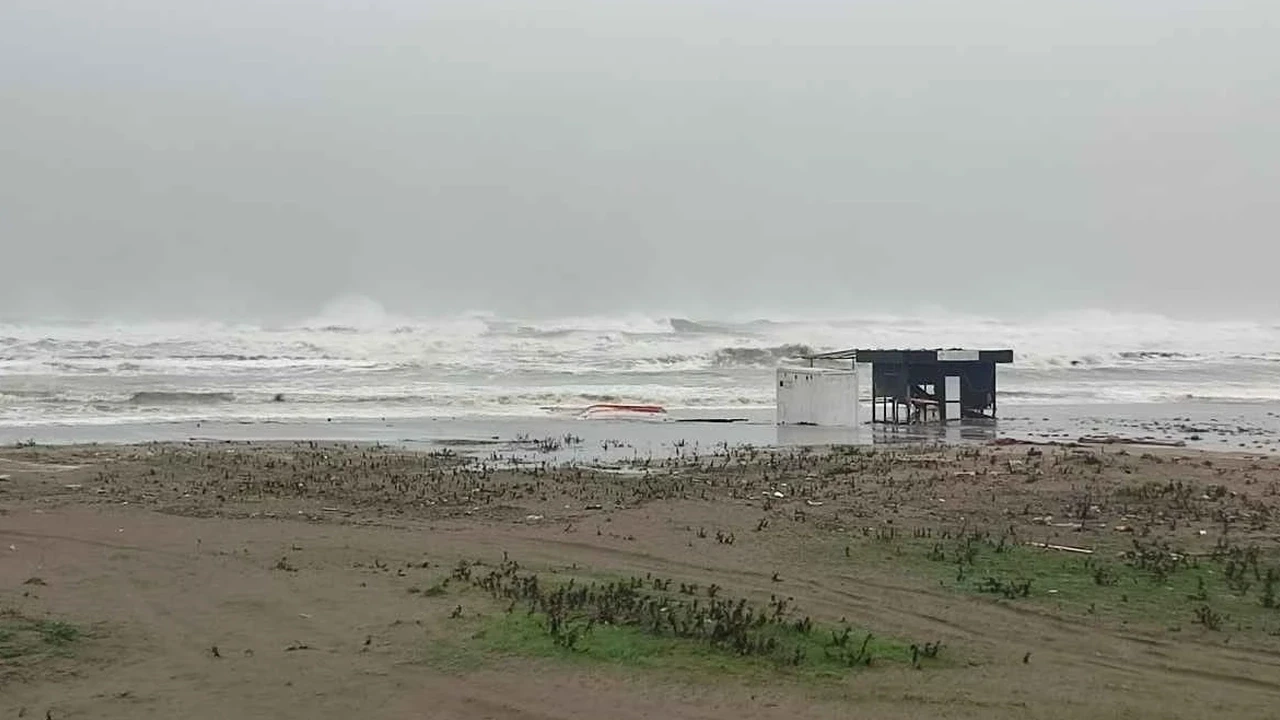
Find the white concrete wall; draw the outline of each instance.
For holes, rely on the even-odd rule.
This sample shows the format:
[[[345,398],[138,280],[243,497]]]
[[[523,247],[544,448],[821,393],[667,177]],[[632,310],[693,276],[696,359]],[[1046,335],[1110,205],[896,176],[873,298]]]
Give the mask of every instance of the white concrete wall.
[[[797,367],[781,367],[777,369],[776,409],[777,425],[808,424],[833,427],[855,427],[858,420],[858,387],[856,370]]]

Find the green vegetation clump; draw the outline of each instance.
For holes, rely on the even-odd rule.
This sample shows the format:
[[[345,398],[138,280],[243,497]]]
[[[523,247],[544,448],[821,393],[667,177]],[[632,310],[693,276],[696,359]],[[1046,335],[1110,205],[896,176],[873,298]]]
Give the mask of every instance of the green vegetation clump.
[[[1213,630],[1262,626],[1275,621],[1280,571],[1270,566],[1257,547],[1220,541],[1212,552],[1196,554],[1183,551],[1163,540],[1132,538],[1128,549],[1107,553],[1042,547],[1020,542],[1012,529],[1000,534],[963,530],[955,534],[942,530],[896,539],[892,547],[894,562],[930,572],[944,588],[994,595],[1010,601],[1047,603],[1093,615],[1109,615],[1122,619],[1148,620],[1175,627],[1189,622]],[[883,553],[883,533],[874,533],[876,541],[865,546],[873,551]]]
[[[35,620],[29,619],[14,611],[7,611],[0,615],[0,661],[9,661],[53,655],[63,654],[83,636],[82,631],[75,626],[65,622],[53,620]]]
[[[486,650],[523,655],[563,657],[669,670],[710,671],[792,668],[804,673],[837,674],[886,662],[918,667],[937,662],[942,643],[911,644],[885,639],[842,623],[836,628],[824,627],[797,613],[788,598],[772,597],[767,605],[757,606],[745,599],[726,598],[717,584],[680,583],[650,576],[580,583],[577,579],[549,584],[536,574],[521,571],[518,563],[506,561],[495,567],[463,562],[455,568],[452,579],[483,590],[506,607],[506,612],[483,626],[476,636]]]

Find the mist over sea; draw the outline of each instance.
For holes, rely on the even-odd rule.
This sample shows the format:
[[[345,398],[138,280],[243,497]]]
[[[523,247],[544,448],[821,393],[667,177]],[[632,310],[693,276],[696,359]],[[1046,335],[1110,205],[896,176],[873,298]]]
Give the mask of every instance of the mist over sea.
[[[270,325],[187,322],[0,323],[0,427],[203,421],[241,422],[506,417],[563,417],[596,402],[655,403],[673,409],[764,414],[774,405],[773,372],[778,363],[803,351],[861,347],[1012,347],[1016,363],[1000,369],[1001,407],[1006,413],[1047,405],[1165,404],[1173,416],[1179,404],[1211,402],[1249,404],[1280,403],[1280,324],[1253,321],[1176,320],[1160,316],[1096,311],[1052,314],[1016,320],[936,314],[893,316],[712,318],[635,314],[528,320],[483,313],[427,318],[394,317],[370,299],[345,299],[301,322]]]

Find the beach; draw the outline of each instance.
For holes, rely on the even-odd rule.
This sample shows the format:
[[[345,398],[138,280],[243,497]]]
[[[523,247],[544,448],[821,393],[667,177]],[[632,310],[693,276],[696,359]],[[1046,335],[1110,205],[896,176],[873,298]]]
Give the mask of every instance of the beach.
[[[1280,403],[1273,329],[1250,323],[1165,323],[1107,315],[1099,332],[1073,335],[1052,322],[969,322],[963,333],[980,342],[1020,341],[1013,366],[1000,369],[999,418],[922,426],[780,427],[773,416],[774,369],[798,353],[834,347],[851,333],[905,346],[955,330],[923,320],[697,322],[670,318],[601,318],[531,324],[486,317],[436,321],[322,319],[294,327],[156,325],[0,326],[0,715],[109,718],[182,717],[546,719],[612,717],[784,718],[941,716],[962,718],[1269,717],[1280,692],[1275,677],[1280,646]],[[642,403],[662,410],[619,418],[582,411],[595,404]]]
[[[0,713],[41,717],[435,717],[435,718],[846,717],[850,710],[881,718],[1271,717],[1279,690],[1280,610],[1275,609],[1280,461],[1272,456],[1184,448],[997,444],[844,447],[832,449],[742,447],[696,448],[686,442],[664,459],[538,461],[562,451],[550,444],[512,453],[482,446],[412,450],[367,442],[198,442],[10,447],[0,451]],[[705,613],[716,603],[759,611],[760,630],[743,630],[748,650],[734,650],[701,624],[647,624],[619,607],[651,607],[658,617]],[[749,632],[774,639],[751,646]]]

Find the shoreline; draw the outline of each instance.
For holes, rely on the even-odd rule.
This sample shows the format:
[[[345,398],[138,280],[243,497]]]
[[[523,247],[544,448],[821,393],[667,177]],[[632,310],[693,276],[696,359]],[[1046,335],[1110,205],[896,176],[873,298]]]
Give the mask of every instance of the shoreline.
[[[301,441],[379,443],[413,449],[473,446],[483,451],[519,452],[526,446],[544,441],[556,449],[535,454],[542,459],[615,461],[640,457],[671,457],[686,448],[711,448],[716,446],[811,447],[838,445],[883,446],[929,443],[953,445],[986,444],[996,441],[1071,442],[1087,437],[1153,440],[1162,444],[1184,443],[1187,449],[1280,454],[1280,404],[1187,403],[1183,404],[1036,406],[1008,406],[1000,420],[905,427],[860,425],[852,428],[775,426],[771,411],[717,412],[673,411],[668,421],[618,420],[504,416],[321,421],[161,422],[19,426],[0,426],[0,447],[33,442],[40,445],[121,444],[204,441],[292,442]]]

